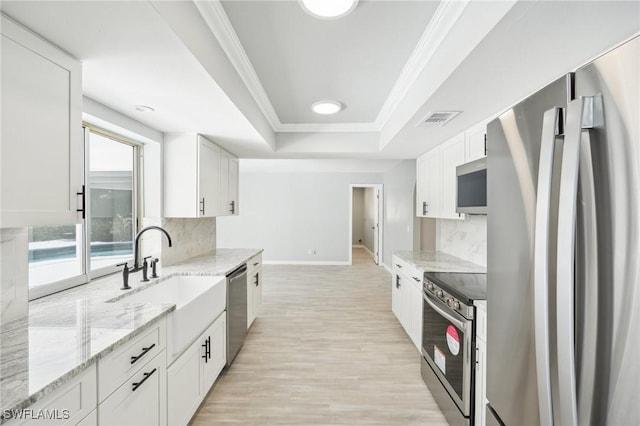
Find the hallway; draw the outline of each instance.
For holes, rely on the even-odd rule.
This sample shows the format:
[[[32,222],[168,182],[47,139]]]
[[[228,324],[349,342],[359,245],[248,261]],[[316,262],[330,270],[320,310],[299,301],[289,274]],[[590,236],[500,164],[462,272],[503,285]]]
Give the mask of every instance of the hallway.
[[[303,266],[263,265],[263,303],[262,310],[250,330],[243,348],[231,368],[223,373],[192,421],[192,425],[247,424],[261,425],[356,424],[383,425],[447,425],[446,421],[436,405],[421,378],[419,370],[419,355],[391,311],[390,276],[384,268],[376,266],[365,249],[355,248],[353,255],[353,266]]]

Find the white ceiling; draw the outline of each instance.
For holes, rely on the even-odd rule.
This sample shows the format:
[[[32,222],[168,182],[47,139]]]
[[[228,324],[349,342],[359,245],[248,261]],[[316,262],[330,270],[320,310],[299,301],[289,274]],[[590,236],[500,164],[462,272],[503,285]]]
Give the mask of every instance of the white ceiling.
[[[281,123],[373,123],[411,54],[438,7],[438,1],[361,1],[353,12],[339,20],[318,19],[305,12],[297,1],[226,1],[222,2],[224,10],[256,73]],[[332,99],[343,103],[346,108],[340,113],[333,116],[324,116],[313,113],[310,108],[311,104],[319,99]]]
[[[350,16],[333,21],[315,20],[300,9],[297,0],[226,1],[208,0],[197,1],[135,0],[131,1],[1,1],[2,11],[82,61],[84,95],[162,132],[199,132],[243,158],[312,158],[391,159],[413,158],[487,117],[501,111],[566,72],[572,70],[640,31],[640,1],[445,1],[363,1]],[[317,97],[330,97],[345,102],[347,110],[335,116],[320,118],[309,113],[309,104]],[[419,120],[432,110],[459,110],[464,112],[442,128],[415,127]],[[132,109],[136,103],[155,107],[156,113],[142,114]]]

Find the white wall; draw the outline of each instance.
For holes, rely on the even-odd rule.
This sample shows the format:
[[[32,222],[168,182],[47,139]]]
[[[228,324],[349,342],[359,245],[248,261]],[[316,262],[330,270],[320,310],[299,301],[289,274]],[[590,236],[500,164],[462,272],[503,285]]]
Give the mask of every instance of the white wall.
[[[383,173],[341,172],[300,172],[283,171],[278,160],[272,160],[273,167],[269,168],[270,160],[259,160],[260,170],[251,170],[246,167],[252,160],[240,160],[240,195],[241,215],[234,217],[218,217],[216,229],[217,248],[264,248],[263,259],[267,261],[348,264],[350,251],[349,239],[351,184],[382,183]],[[309,250],[315,250],[316,254],[309,254]]]
[[[415,206],[416,164],[415,160],[405,160],[385,171],[384,176],[384,200],[383,261],[390,269],[392,265],[392,255],[394,251],[419,249],[419,235],[414,232],[419,230],[419,226],[413,225],[416,221],[415,212]]]
[[[370,252],[375,253],[374,239],[376,238],[376,233],[374,228],[376,224],[376,213],[377,205],[375,197],[375,188],[365,188],[364,193],[364,214],[363,233],[364,237],[363,244]]]
[[[364,188],[353,188],[353,196],[352,219],[352,245],[362,245],[364,241],[364,236],[363,232],[364,228]]]
[[[465,220],[458,220],[436,219],[436,249],[453,255],[480,265],[486,266],[487,260],[487,218],[483,215],[467,215]]]

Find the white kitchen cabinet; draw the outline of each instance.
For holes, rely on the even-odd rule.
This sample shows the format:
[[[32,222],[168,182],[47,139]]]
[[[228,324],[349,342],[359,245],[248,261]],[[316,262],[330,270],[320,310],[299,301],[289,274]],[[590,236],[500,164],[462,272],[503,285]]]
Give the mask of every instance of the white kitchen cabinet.
[[[422,281],[423,271],[408,264],[394,255],[393,259],[394,269],[393,267],[392,287],[392,310],[419,352],[421,351],[422,326]]]
[[[219,216],[239,215],[239,166],[238,159],[231,154],[223,150],[221,154],[220,173],[220,193]]]
[[[448,219],[463,219],[464,215],[456,212],[457,186],[457,180],[456,167],[465,163],[465,142],[464,135],[460,135],[442,144],[440,152],[441,174],[440,187],[441,185],[441,195],[440,212],[438,217]]]
[[[1,21],[1,138],[1,227],[21,227],[41,225],[57,225],[78,223],[82,217],[77,211],[82,205],[82,181],[83,165],[82,100],[82,84],[81,63],[3,15]]]
[[[136,426],[154,426],[167,424],[166,409],[166,356],[164,350],[147,362],[126,381],[98,407],[98,423],[102,426],[125,426],[129,425]]]
[[[187,425],[193,415],[226,364],[226,310],[170,365],[167,371],[168,393],[167,408],[169,425]]]
[[[47,419],[46,423],[42,418],[22,419],[15,418],[3,424],[10,426],[42,425],[44,422],[48,425],[65,425],[88,424],[83,420],[93,412],[95,412],[97,405],[97,393],[96,391],[97,383],[96,367],[94,363],[78,376],[72,379],[67,383],[50,393],[34,404],[27,408],[35,414],[42,410],[42,414],[53,415],[56,419]]]
[[[439,217],[441,205],[440,199],[441,197],[441,174],[440,147],[437,147],[420,156],[417,161],[417,185],[416,210],[417,216],[424,217]]]
[[[486,156],[486,122],[482,122],[466,131],[465,134],[466,162],[468,162],[476,160]]]
[[[221,149],[212,142],[200,135],[190,134],[166,134],[163,147],[164,163],[164,191],[165,195],[164,210],[164,217],[185,217],[192,218],[217,216],[221,193],[220,169],[221,165]]]
[[[476,366],[475,405],[475,426],[486,426],[486,412],[485,408],[488,403],[486,395],[486,305],[486,301],[477,301],[474,303],[476,306]]]
[[[261,254],[258,254],[247,261],[248,272],[247,275],[247,327],[249,328],[257,316],[259,312],[262,302],[262,265]]]

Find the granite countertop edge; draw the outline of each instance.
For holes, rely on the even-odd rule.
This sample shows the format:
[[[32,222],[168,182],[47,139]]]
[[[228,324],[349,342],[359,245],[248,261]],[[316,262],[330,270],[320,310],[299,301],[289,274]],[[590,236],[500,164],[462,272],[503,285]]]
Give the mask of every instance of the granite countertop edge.
[[[417,269],[427,272],[435,272],[486,273],[486,267],[455,256],[445,252],[437,251],[418,251],[404,250],[394,252],[393,255],[398,257],[405,262]],[[429,258],[429,260],[423,260],[416,262],[414,257]],[[428,266],[424,263],[429,263],[436,266]],[[440,266],[436,265],[440,262]]]
[[[150,328],[176,309],[176,305],[166,305],[163,311],[126,335],[119,338],[99,352],[57,378],[53,381],[36,391],[20,402],[10,407],[2,407],[2,412],[0,412],[0,425],[12,419],[5,418],[5,411],[14,412],[25,409],[50,394],[93,365],[100,359],[104,357]]]
[[[263,252],[263,249],[216,249],[216,250],[187,259],[176,264],[166,267],[167,274],[148,283],[138,285],[128,292],[119,295],[102,301],[102,303],[110,303],[119,301],[130,295],[138,292],[176,276],[224,276],[251,258]],[[53,392],[73,378],[80,374],[92,365],[152,326],[175,310],[177,305],[156,305],[162,308],[161,312],[124,336],[118,338],[102,350],[60,376],[45,386],[31,394],[21,401],[9,407],[1,407],[0,418],[0,426],[11,419],[5,417],[5,411],[18,411],[26,408]],[[235,250],[246,252],[241,256],[232,260],[227,267],[218,270],[200,271],[191,271],[187,268],[202,264],[207,264],[216,258],[217,252],[227,250],[231,253]],[[47,302],[48,307],[55,306],[56,302]]]

